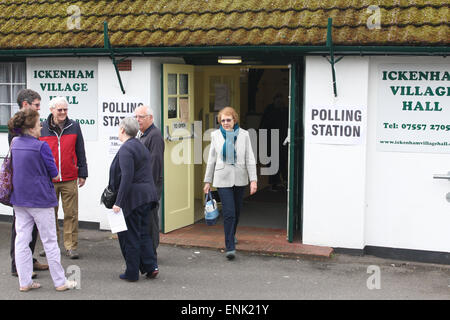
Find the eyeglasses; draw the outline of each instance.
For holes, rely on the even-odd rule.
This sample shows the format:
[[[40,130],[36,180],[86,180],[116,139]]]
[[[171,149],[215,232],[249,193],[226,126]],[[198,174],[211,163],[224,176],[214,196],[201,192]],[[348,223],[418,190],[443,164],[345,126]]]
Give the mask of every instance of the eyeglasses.
[[[40,107],[40,103],[31,103],[32,106]]]
[[[151,115],[136,115],[135,118],[138,119],[143,119]]]
[[[67,112],[68,110],[68,108],[60,108],[55,110],[59,111],[57,112]]]
[[[234,120],[229,118],[227,119],[221,119],[221,123],[225,123],[226,122],[228,123]]]

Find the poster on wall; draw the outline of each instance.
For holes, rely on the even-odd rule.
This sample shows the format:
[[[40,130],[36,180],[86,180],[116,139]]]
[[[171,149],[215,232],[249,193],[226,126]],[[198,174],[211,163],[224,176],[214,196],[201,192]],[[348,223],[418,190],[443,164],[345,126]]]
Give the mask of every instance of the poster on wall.
[[[27,88],[31,89],[38,92],[42,98],[40,110],[41,119],[46,119],[50,113],[49,104],[51,99],[57,96],[65,96],[69,104],[68,113],[69,118],[76,121],[80,124],[84,140],[89,141],[97,140],[98,126],[97,122],[98,72],[98,63],[96,59],[52,58],[27,58]]]
[[[119,125],[121,120],[126,117],[130,117],[134,116],[134,111],[139,105],[144,103],[144,99],[132,96],[124,95],[117,97],[103,97],[99,99],[99,108],[100,112],[99,123],[101,139],[107,144],[108,161],[111,162],[122,144],[118,138]]]
[[[450,68],[448,64],[383,64],[378,67],[377,74],[378,79],[377,112],[377,150],[384,151],[430,153],[450,153]]]
[[[310,106],[306,107],[305,118],[305,137],[309,143],[331,144],[348,145],[357,145],[361,144],[365,141],[366,133],[366,106]]]

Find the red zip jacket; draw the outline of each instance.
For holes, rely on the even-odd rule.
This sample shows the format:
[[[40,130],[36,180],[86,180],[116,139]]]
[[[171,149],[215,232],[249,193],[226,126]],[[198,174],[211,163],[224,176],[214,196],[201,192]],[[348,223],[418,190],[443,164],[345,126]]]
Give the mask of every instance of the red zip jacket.
[[[61,129],[53,124],[51,113],[48,118],[42,124],[41,135],[40,140],[47,142],[50,147],[58,169],[60,176],[58,180],[53,180],[53,182],[71,181],[80,178],[87,178],[88,174],[83,137],[80,126],[77,122],[66,118],[63,129]]]

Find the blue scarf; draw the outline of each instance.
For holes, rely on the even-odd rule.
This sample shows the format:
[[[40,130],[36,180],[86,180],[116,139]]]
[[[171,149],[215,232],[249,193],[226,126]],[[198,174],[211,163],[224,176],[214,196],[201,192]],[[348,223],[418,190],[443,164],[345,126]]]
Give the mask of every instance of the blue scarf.
[[[234,164],[236,160],[235,143],[239,132],[239,128],[238,124],[234,124],[233,131],[227,131],[221,126],[220,125],[220,130],[225,140],[222,150],[223,157],[223,161],[226,163],[230,164]],[[227,158],[227,154],[229,155]]]

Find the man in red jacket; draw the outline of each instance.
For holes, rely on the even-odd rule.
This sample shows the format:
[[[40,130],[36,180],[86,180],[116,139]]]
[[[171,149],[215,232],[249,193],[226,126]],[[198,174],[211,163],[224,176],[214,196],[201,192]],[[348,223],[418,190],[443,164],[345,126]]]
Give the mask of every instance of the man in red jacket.
[[[84,144],[83,138],[80,126],[77,122],[68,118],[68,103],[65,97],[55,97],[50,102],[50,114],[47,119],[43,122],[42,127],[40,140],[46,141],[49,145],[52,151],[58,170],[60,174],[58,179],[53,181],[58,201],[61,195],[62,203],[64,214],[64,224],[63,228],[64,236],[64,246],[66,251],[66,255],[72,259],[79,259],[77,251],[78,241],[78,188],[83,186],[88,175]],[[56,219],[58,216],[58,207],[55,207],[55,211]],[[59,228],[58,223],[56,225],[58,236],[59,238]]]

